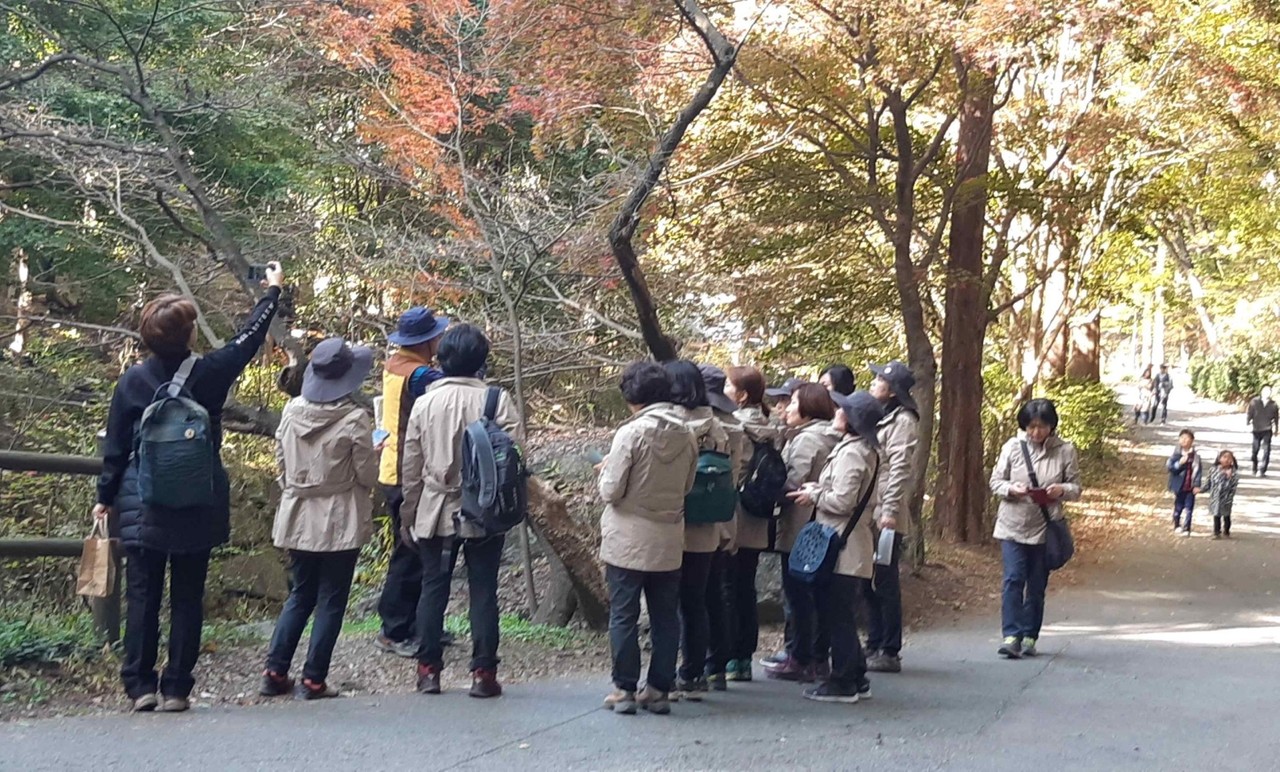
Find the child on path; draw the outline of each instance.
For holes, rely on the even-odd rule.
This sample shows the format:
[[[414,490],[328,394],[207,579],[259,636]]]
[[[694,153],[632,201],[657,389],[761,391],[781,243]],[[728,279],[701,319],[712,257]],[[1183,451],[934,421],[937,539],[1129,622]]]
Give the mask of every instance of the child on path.
[[[1202,484],[1202,465],[1194,447],[1195,435],[1191,430],[1185,429],[1179,433],[1178,443],[1166,464],[1169,475],[1168,489],[1174,496],[1173,523],[1175,532],[1181,529],[1183,536],[1190,536],[1192,516],[1195,504],[1196,494],[1200,493]],[[1180,516],[1185,512],[1185,523]]]
[[[1233,452],[1224,449],[1218,455],[1208,481],[1202,491],[1210,493],[1209,510],[1213,518],[1215,539],[1225,536],[1230,539],[1231,516],[1238,483],[1238,464]]]

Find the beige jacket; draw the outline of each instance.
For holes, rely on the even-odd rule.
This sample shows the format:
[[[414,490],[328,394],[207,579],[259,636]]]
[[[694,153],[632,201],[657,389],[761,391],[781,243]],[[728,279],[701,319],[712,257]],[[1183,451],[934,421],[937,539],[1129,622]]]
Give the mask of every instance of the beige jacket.
[[[721,422],[715,416],[711,408],[706,406],[691,410],[672,404],[667,412],[677,420],[683,423],[693,434],[699,450],[710,450],[725,454],[736,460],[729,436]],[[684,551],[694,553],[711,553],[717,551],[721,544],[723,533],[723,524],[690,524],[686,522],[685,527]]]
[[[819,478],[815,504],[818,522],[831,527],[842,533],[862,497],[871,485],[878,458],[878,451],[862,438],[845,436],[831,453]],[[878,491],[873,490],[863,514],[851,532],[845,545],[839,555],[835,569],[836,574],[870,579],[872,575],[875,544],[873,523],[877,517]],[[885,470],[881,463],[880,472]]]
[[[713,408],[713,414],[723,427],[729,439],[729,453],[734,474],[734,486],[740,485],[746,467],[750,460],[749,441],[744,427],[735,414],[727,414]],[[735,519],[719,524],[719,549],[729,552],[736,552],[738,522],[735,515]]]
[[[744,480],[746,471],[755,452],[755,445],[767,443],[777,447],[781,447],[782,427],[767,418],[759,407],[749,407],[738,410],[735,414],[745,433],[745,444],[743,450],[743,459],[738,478],[740,484]],[[737,514],[737,539],[733,547],[760,550],[769,549],[769,521],[764,518],[756,517],[745,512],[740,507]]]
[[[693,433],[671,414],[672,404],[646,406],[618,428],[598,478],[598,489],[605,506],[601,519],[601,559],[606,564],[637,571],[666,572],[681,568],[685,531],[683,519],[684,498],[693,486],[697,465],[698,448]]]
[[[461,508],[461,456],[462,438],[467,426],[482,416],[489,386],[479,379],[462,377],[440,379],[415,401],[403,442],[402,479],[404,498],[401,511],[403,523],[411,528],[416,540],[452,536],[455,532],[454,516]],[[496,418],[498,424],[518,441],[522,441],[518,410],[504,389],[500,398]]]
[[[1011,498],[1009,494],[1012,483],[1022,483],[1029,488],[1033,487],[1021,449],[1022,434],[1006,442],[1002,449],[990,479],[991,491],[1000,499],[993,538],[1027,544],[1044,544],[1046,527],[1041,509],[1036,503],[1028,498]],[[1061,500],[1053,502],[1048,508],[1051,519],[1060,519],[1064,516],[1062,501],[1079,501],[1082,491],[1081,479],[1076,450],[1073,445],[1052,434],[1041,447],[1029,443],[1028,447],[1037,478],[1043,488],[1056,483],[1062,485],[1064,492]]]
[[[278,480],[283,492],[273,525],[272,542],[279,548],[311,552],[332,552],[359,549],[372,535],[371,490],[377,483],[378,459],[372,444],[372,417],[348,399],[333,403],[311,403],[298,396],[286,404],[276,435],[276,457],[280,476]]]
[[[815,420],[798,428],[783,450],[783,455],[788,471],[788,489],[796,489],[808,482],[817,482],[829,455],[842,436],[833,429],[830,422]],[[789,553],[799,532],[812,517],[813,508],[789,501],[782,509],[778,522],[774,550],[783,553]]]
[[[917,475],[916,454],[919,436],[918,419],[915,413],[903,407],[899,406],[883,418],[878,427],[877,433],[885,463],[880,475],[879,486],[880,508],[877,514],[877,526],[880,519],[892,516],[896,521],[896,532],[906,537],[910,528],[909,505]]]

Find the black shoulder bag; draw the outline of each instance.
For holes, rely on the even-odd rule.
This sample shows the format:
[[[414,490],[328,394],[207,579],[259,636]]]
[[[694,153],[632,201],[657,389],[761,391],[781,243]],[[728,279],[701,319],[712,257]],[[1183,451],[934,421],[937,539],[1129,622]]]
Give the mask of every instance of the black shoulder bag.
[[[816,585],[825,583],[834,573],[839,554],[844,548],[850,535],[862,517],[877,486],[880,458],[877,451],[875,469],[870,482],[845,527],[839,532],[829,526],[816,522],[816,507],[812,518],[798,534],[788,560],[788,569],[792,577],[803,583]]]
[[[1075,554],[1074,542],[1065,516],[1057,521],[1052,519],[1047,507],[1040,505],[1039,507],[1046,524],[1046,564],[1050,571],[1058,570],[1067,564]],[[1032,486],[1037,489],[1041,487],[1032,462],[1027,442],[1021,441],[1021,448]]]

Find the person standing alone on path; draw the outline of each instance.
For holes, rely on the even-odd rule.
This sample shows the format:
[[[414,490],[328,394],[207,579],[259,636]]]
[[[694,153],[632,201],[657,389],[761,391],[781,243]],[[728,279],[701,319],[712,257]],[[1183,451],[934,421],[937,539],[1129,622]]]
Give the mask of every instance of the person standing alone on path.
[[[387,339],[400,349],[385,362],[383,378],[383,413],[381,429],[385,432],[379,471],[379,483],[383,491],[392,523],[393,545],[385,583],[377,606],[382,628],[374,641],[376,648],[407,658],[413,657],[417,650],[416,613],[422,586],[422,567],[417,551],[400,539],[403,490],[401,486],[403,450],[406,430],[415,401],[424,394],[430,385],[443,377],[443,373],[432,366],[439,342],[449,324],[449,318],[435,316],[429,308],[413,307],[401,316],[396,329]]]
[[[1149,422],[1154,420],[1158,408],[1161,412],[1161,424],[1166,424],[1168,415],[1168,403],[1173,387],[1173,382],[1167,365],[1162,364],[1159,373],[1154,379],[1154,399],[1151,406]]]
[[[1246,419],[1252,430],[1253,438],[1251,459],[1253,475],[1265,477],[1269,466],[1272,440],[1275,432],[1280,429],[1280,407],[1272,398],[1272,390],[1270,386],[1264,386],[1261,390],[1260,395],[1252,400],[1247,409]],[[1262,452],[1261,465],[1259,458],[1260,450]]]
[[[889,564],[874,564],[874,582],[866,587],[870,616],[868,624],[868,669],[874,672],[901,672],[901,660],[899,654],[902,644],[902,606],[899,570],[903,541],[910,524],[908,509],[916,474],[915,458],[918,441],[918,409],[910,392],[916,381],[909,368],[899,360],[870,368],[875,377],[869,392],[884,406],[885,416],[879,423],[877,434],[886,462],[879,485],[878,531],[893,531],[893,546]]]
[[[1231,518],[1234,500],[1238,484],[1238,464],[1233,452],[1224,449],[1218,455],[1204,491],[1210,493],[1209,510],[1213,519],[1215,539],[1224,536],[1230,539]]]
[[[1200,492],[1202,484],[1202,465],[1194,446],[1195,436],[1192,431],[1185,429],[1179,433],[1178,446],[1174,449],[1166,465],[1169,475],[1168,490],[1174,494],[1173,523],[1175,532],[1181,528],[1183,536],[1190,536],[1196,494]],[[1180,516],[1185,512],[1185,524]]]

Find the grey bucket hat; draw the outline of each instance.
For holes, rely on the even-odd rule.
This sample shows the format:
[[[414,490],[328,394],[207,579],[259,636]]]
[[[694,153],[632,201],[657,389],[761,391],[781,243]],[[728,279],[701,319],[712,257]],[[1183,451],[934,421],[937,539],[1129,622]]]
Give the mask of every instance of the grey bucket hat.
[[[884,416],[883,406],[867,390],[861,390],[847,396],[834,391],[830,392],[831,398],[844,413],[851,431],[867,441],[873,447],[878,447],[877,426]]]
[[[362,346],[351,347],[340,337],[331,337],[316,346],[311,355],[310,361],[305,371],[301,393],[306,400],[317,403],[334,402],[346,397],[358,390],[373,367],[373,353],[370,348]]]
[[[728,413],[732,413],[738,410],[738,406],[723,393],[727,377],[723,370],[713,365],[707,364],[699,364],[698,368],[706,387],[708,404],[715,409]]]

